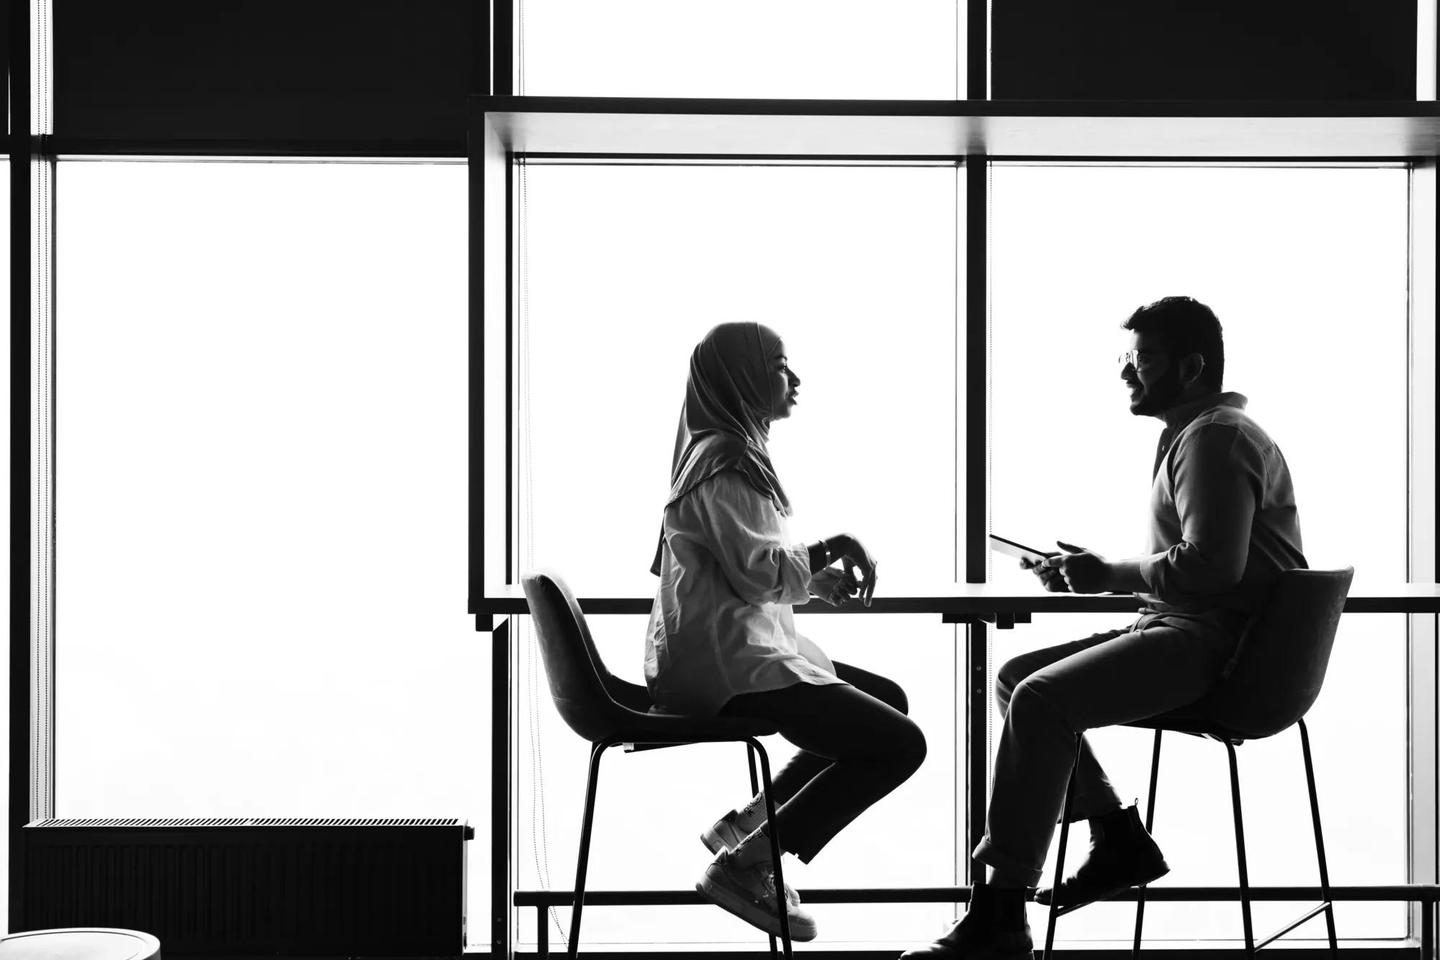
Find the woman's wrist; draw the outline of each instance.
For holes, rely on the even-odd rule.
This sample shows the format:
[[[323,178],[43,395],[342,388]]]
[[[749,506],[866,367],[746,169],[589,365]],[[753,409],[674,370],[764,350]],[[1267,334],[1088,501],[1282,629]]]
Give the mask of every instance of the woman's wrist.
[[[808,550],[810,571],[813,575],[831,564],[831,553],[827,540],[821,540],[809,545]]]

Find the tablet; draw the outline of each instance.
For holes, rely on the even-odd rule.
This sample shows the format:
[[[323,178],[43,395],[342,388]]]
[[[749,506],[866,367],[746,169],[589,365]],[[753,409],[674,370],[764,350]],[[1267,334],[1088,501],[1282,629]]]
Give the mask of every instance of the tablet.
[[[991,549],[1004,554],[1034,563],[1038,563],[1048,558],[1049,554],[1021,544],[994,534],[989,534]]]

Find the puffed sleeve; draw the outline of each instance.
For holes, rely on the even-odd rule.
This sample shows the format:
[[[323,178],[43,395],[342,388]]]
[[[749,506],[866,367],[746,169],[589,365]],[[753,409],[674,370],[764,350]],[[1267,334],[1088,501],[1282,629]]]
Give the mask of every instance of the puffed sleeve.
[[[788,544],[783,541],[780,515],[774,504],[737,474],[727,471],[705,482],[692,493],[707,543],[730,586],[739,597],[751,604],[778,603],[796,605],[809,601],[810,574],[808,548],[803,544]]]
[[[1152,592],[1160,596],[1183,594],[1202,595],[1232,591],[1241,581],[1247,563],[1252,524],[1264,481],[1264,457],[1252,439],[1230,425],[1205,424],[1176,449],[1173,464],[1174,503],[1181,523],[1182,541],[1142,562],[1140,572]]]

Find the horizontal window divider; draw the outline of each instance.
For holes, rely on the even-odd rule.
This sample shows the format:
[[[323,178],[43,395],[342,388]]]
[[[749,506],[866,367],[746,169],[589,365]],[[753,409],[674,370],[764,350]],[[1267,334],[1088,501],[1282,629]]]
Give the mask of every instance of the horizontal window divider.
[[[1414,101],[915,101],[755,100],[632,98],[471,97],[471,131],[491,125],[507,153],[552,156],[683,158],[956,160],[968,156],[1007,161],[1079,160],[1121,162],[1144,160],[1178,162],[1231,161],[1392,162],[1440,155],[1440,104]]]
[[[806,904],[837,903],[957,903],[970,901],[971,886],[949,887],[800,889]],[[1330,886],[1330,900],[1349,902],[1397,902],[1440,903],[1440,884],[1396,884],[1391,885]],[[587,890],[584,899],[586,906],[649,906],[705,904],[710,902],[694,890]],[[1221,886],[1152,886],[1141,890],[1134,887],[1116,894],[1109,900],[1134,902],[1143,893],[1146,902],[1193,902],[1236,901],[1240,899],[1239,887]],[[1252,886],[1249,895],[1256,901],[1304,901],[1321,897],[1320,886]],[[572,890],[516,890],[512,899],[516,907],[543,907],[572,905],[574,897]]]
[[[972,100],[809,99],[516,96],[472,96],[471,100],[489,112],[515,111],[561,113],[755,115],[1014,117],[1255,118],[1309,117],[1314,118],[1440,118],[1440,101],[1394,100]]]
[[[1061,593],[1027,594],[987,584],[963,584],[941,594],[874,597],[868,608],[855,600],[839,608],[818,601],[793,608],[797,614],[854,615],[889,614],[937,614],[952,622],[997,619],[1023,622],[1029,615],[1052,613],[1138,613],[1142,601],[1134,595],[1080,595]],[[1352,591],[1345,604],[1345,613],[1440,614],[1440,584],[1397,584],[1386,588]],[[585,615],[648,615],[653,604],[653,597],[590,596],[577,599]],[[521,588],[515,586],[477,601],[475,612],[482,616],[526,615],[529,609]]]
[[[218,158],[300,158],[356,160],[371,159],[456,160],[466,158],[467,152],[465,140],[343,140],[256,139],[83,138],[62,136],[37,137],[36,152],[55,157],[111,156],[169,158],[213,157]]]

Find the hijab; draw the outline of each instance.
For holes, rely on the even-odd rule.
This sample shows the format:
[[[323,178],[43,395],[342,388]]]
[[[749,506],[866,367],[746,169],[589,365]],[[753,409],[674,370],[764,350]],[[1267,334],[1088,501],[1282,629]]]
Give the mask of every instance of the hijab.
[[[686,391],[672,459],[671,488],[665,507],[671,506],[711,477],[728,470],[738,473],[750,485],[773,502],[781,514],[790,515],[790,505],[772,465],[767,448],[770,412],[775,408],[773,363],[783,346],[777,333],[755,322],[731,322],[715,326],[696,346],[691,356]],[[651,572],[659,576],[664,539],[662,530]]]

